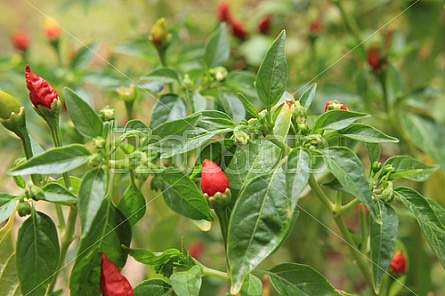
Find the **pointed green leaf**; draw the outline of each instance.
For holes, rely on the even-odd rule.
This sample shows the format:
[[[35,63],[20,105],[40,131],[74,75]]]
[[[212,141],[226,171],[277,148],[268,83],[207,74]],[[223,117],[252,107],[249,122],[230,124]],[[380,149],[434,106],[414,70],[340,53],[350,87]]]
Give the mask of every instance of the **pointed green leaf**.
[[[73,269],[71,273],[70,284],[71,296],[100,295],[100,273],[101,259],[100,252],[103,251],[109,259],[115,263],[118,268],[122,268],[125,264],[127,256],[128,250],[121,245],[128,247],[131,240],[131,227],[129,223],[119,210],[113,206],[110,200],[105,199],[102,204],[93,222],[89,231],[80,241]]]
[[[86,66],[92,59],[97,53],[98,44],[99,43],[96,42],[89,44],[80,47],[75,53],[71,60],[70,64],[71,68],[76,69]]]
[[[366,145],[366,147],[370,161],[371,165],[372,164],[377,161],[377,163],[380,159],[381,154],[381,150],[379,144],[375,143],[365,143]]]
[[[177,72],[169,68],[160,68],[155,70],[146,76],[141,77],[140,79],[143,80],[152,80],[163,83],[179,83],[179,76]]]
[[[20,289],[20,285],[17,273],[16,262],[16,255],[12,230],[14,219],[9,219],[6,225],[3,226],[0,230],[0,284],[2,295],[7,296],[17,296],[22,295]]]
[[[169,295],[168,293],[171,289],[171,288],[170,284],[169,284],[162,279],[158,278],[152,278],[154,279],[150,279],[143,281],[133,288],[134,296],[148,296],[146,295],[155,296],[164,296]]]
[[[78,167],[88,162],[90,153],[84,145],[75,144],[52,148],[39,155],[33,157],[18,166],[15,167],[8,171],[8,174],[14,176],[18,175],[37,174],[62,174]]]
[[[445,226],[440,217],[445,217],[445,209],[439,206],[432,206],[435,202],[422,196],[421,194],[410,188],[404,187],[400,187],[395,190],[398,197],[407,208],[414,214],[432,250],[433,250],[442,266],[445,268]]]
[[[89,138],[93,138],[98,137],[103,135],[103,124],[101,119],[96,112],[88,103],[81,98],[72,90],[68,88],[64,88],[64,93],[67,107],[70,117],[73,122],[76,129],[84,136]]]
[[[240,98],[236,95],[231,92],[223,90],[219,90],[221,91],[218,91],[218,102],[222,107],[223,111],[232,118],[234,122],[239,122],[244,119],[245,119],[246,115],[246,111],[242,102]]]
[[[330,147],[325,153],[327,163],[329,170],[337,179],[342,186],[351,194],[358,198],[369,210],[374,219],[378,222],[380,221],[380,216],[375,208],[372,198],[372,196],[367,177],[366,177],[363,165],[357,155],[348,148],[344,147]]]
[[[199,266],[194,266],[187,271],[179,272],[174,273],[170,278],[171,284],[174,291],[177,295],[186,296],[198,296],[201,287],[202,281],[201,270]]]
[[[413,144],[430,155],[436,163],[440,166],[442,170],[445,170],[445,149],[442,148],[445,147],[445,128],[440,124],[429,117],[410,114],[406,114],[401,117],[402,123],[406,132],[409,134]]]
[[[299,99],[299,101],[300,105],[306,109],[308,109],[310,106],[315,96],[317,85],[316,83],[313,83],[302,95]]]
[[[177,249],[171,248],[161,252],[152,252],[148,250],[144,249],[129,249],[129,255],[139,262],[144,264],[156,266],[157,265],[163,265],[171,261],[185,260],[185,258],[183,253]]]
[[[191,219],[199,220],[204,219],[208,221],[212,221],[210,210],[208,203],[204,198],[203,194],[192,180],[181,172],[172,168],[164,170],[160,176],[164,182],[163,193],[164,199],[166,203],[171,209],[179,214]]]
[[[17,241],[16,260],[18,275],[20,281],[22,293],[26,295],[44,295],[52,278],[54,275],[58,265],[59,255],[60,250],[56,226],[50,217],[40,212],[35,211],[23,224],[19,230]]]
[[[83,176],[79,191],[79,200],[78,204],[79,208],[80,220],[82,228],[82,237],[84,237],[88,232],[97,214],[106,195],[107,185],[107,177],[103,169],[95,169],[89,171]]]
[[[139,189],[132,183],[126,190],[123,195],[117,207],[128,219],[131,225],[134,226],[144,215],[146,211],[146,204],[145,199],[143,195]]]
[[[287,195],[292,199],[294,208],[299,200],[299,196],[307,185],[311,171],[311,161],[312,163],[311,155],[305,150],[297,148],[297,149],[292,150],[288,157],[286,169],[286,183]]]
[[[370,115],[363,113],[356,112],[343,110],[330,110],[317,117],[313,124],[312,129],[316,133],[320,132],[324,130],[340,130],[350,125],[357,120],[369,117]]]
[[[206,64],[208,68],[213,68],[219,66],[223,66],[227,61],[229,57],[230,52],[230,48],[229,43],[227,36],[225,23],[221,23],[216,32],[213,33],[206,42],[204,59]]]
[[[415,181],[420,182],[426,181],[430,176],[434,172],[439,168],[437,166],[433,166],[427,165],[409,156],[402,156],[394,156],[387,159],[384,165],[391,165],[394,169],[394,171],[389,178],[394,179],[398,177],[398,176]]]
[[[396,244],[398,229],[398,216],[392,207],[387,204],[381,203],[381,216],[382,222],[380,225],[371,219],[370,226],[370,248],[372,264],[373,280],[374,289],[378,295],[379,293],[383,278],[386,273],[394,254]]]
[[[76,204],[78,200],[77,200],[76,196],[63,186],[58,183],[48,183],[42,188],[44,192],[44,199],[49,202],[58,203],[70,206]]]
[[[185,117],[187,114],[187,108],[184,101],[176,95],[172,94],[166,94],[161,97],[156,103],[153,108],[150,126],[152,129],[166,122],[173,120],[179,119]]]
[[[351,125],[338,131],[338,133],[345,137],[355,140],[364,142],[369,143],[383,143],[387,142],[392,143],[398,143],[399,141],[398,139],[387,135],[373,127],[369,125],[361,123],[352,123]]]
[[[248,98],[241,93],[238,94],[238,95],[248,115],[252,118],[258,118],[258,113],[255,107]]]
[[[278,102],[286,88],[288,69],[284,48],[285,42],[286,32],[283,30],[275,40],[269,49],[258,71],[257,76],[255,81],[255,85],[260,101],[264,104],[266,108],[269,108]]]
[[[292,209],[296,206],[286,193],[285,177],[283,171],[280,169],[273,173],[258,176],[250,181],[241,192],[235,205],[229,223],[227,245],[227,256],[230,268],[229,269],[231,281],[231,294],[237,294],[241,288],[243,282],[251,271],[277,248],[283,241],[286,237],[290,228],[291,228],[294,215]]]
[[[317,271],[311,267],[306,265],[293,263],[285,263],[273,267],[268,273],[272,284],[279,294],[283,296],[297,296],[320,295],[340,296],[341,295],[329,282],[326,278]]]
[[[19,198],[8,194],[6,193],[0,193],[0,223],[1,223],[9,218],[15,210],[16,205]]]
[[[258,296],[262,296],[263,294],[263,285],[261,280],[257,277],[251,274],[249,274],[247,278],[244,281],[240,291],[240,295]]]

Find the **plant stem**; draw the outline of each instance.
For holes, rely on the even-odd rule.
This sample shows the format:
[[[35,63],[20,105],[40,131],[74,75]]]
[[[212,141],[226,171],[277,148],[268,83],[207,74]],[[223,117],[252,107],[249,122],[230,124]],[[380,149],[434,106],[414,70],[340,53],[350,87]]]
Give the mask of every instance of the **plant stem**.
[[[363,42],[359,34],[359,29],[356,22],[350,17],[350,14],[346,13],[343,6],[341,2],[341,0],[337,0],[333,2],[335,3],[335,4],[339,10],[346,27],[346,28],[352,35],[357,43],[357,45],[361,55],[365,56],[365,50],[363,46]]]
[[[309,178],[309,185],[316,195],[325,206],[332,215],[334,215],[334,205],[331,201],[322,190],[319,185],[312,173]]]
[[[202,274],[204,276],[210,276],[221,279],[226,281],[230,281],[230,279],[227,273],[217,270],[207,267],[200,262],[195,259],[192,260],[201,268]]]
[[[26,129],[24,129],[21,133],[17,134],[21,140],[22,141],[22,145],[25,153],[26,159],[29,159],[34,156],[33,155],[30,138],[28,133]],[[40,175],[32,174],[31,177],[33,184],[37,186],[40,185],[41,179]]]

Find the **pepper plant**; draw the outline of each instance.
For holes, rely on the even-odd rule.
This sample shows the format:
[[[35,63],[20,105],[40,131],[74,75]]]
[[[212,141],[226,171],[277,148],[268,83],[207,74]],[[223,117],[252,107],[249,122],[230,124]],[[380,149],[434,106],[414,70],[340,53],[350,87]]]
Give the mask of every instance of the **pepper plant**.
[[[83,142],[67,142],[62,139],[59,129],[60,98],[47,81],[26,67],[26,79],[33,108],[45,119],[54,141],[54,147],[46,150],[39,146],[39,139],[27,133],[24,109],[8,94],[0,92],[2,124],[22,140],[26,158],[18,159],[8,172],[23,192],[17,196],[3,191],[0,195],[0,221],[8,221],[1,229],[1,284],[7,295],[58,295],[68,291],[72,295],[198,295],[205,278],[216,278],[229,295],[268,295],[271,285],[278,295],[348,295],[348,291],[340,290],[313,267],[295,262],[283,262],[264,269],[261,264],[282,246],[289,234],[300,232],[294,226],[303,207],[298,204],[301,197],[310,198],[324,206],[323,215],[331,216],[350,252],[349,260],[358,266],[367,284],[369,295],[395,295],[404,285],[404,272],[409,266],[409,257],[398,237],[398,209],[402,204],[418,222],[432,250],[445,267],[445,211],[439,204],[400,182],[401,179],[423,182],[437,169],[408,156],[396,155],[385,159],[381,157],[380,144],[397,144],[399,140],[366,123],[372,115],[352,110],[340,101],[328,101],[324,111],[313,114],[309,108],[316,97],[316,84],[310,85],[298,98],[287,89],[288,68],[285,53],[286,32],[282,31],[271,45],[255,76],[243,71],[228,71],[225,67],[231,53],[224,23],[207,39],[200,61],[199,71],[187,72],[169,65],[167,52],[171,38],[164,20],[159,20],[152,32],[152,39],[162,65],[142,79],[149,80],[148,87],[138,87],[138,91],[160,87],[150,122],[132,118],[136,96],[134,87],[119,89],[119,96],[125,100],[128,122],[122,127],[117,124],[113,108],[105,107],[97,113],[75,90],[64,88],[63,95],[71,122],[82,138]],[[219,225],[218,240],[224,255],[225,267],[219,269],[192,256],[184,245],[163,250],[134,247],[133,230],[141,220],[150,216],[152,203],[161,197],[166,205],[178,215],[190,220],[204,232]],[[132,287],[119,272],[129,257],[154,268],[158,276],[147,279]],[[69,287],[57,288],[56,282],[68,264],[68,250],[75,252],[74,263],[69,273]],[[354,232],[346,226],[344,217],[356,208],[361,208],[359,230]],[[26,218],[15,237],[12,232],[16,214]],[[40,210],[40,204],[54,204],[54,216]],[[148,196],[146,183],[153,189]]]

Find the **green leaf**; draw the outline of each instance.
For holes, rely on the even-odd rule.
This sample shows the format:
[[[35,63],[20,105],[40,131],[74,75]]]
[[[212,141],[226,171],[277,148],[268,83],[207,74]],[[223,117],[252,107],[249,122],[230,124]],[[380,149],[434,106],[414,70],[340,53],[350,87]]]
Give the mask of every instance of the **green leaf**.
[[[218,92],[219,96],[218,97],[218,102],[222,107],[225,113],[231,117],[235,122],[239,122],[244,119],[245,119],[246,115],[246,111],[242,102],[240,98],[231,92],[222,90]]]
[[[64,88],[64,93],[67,107],[69,115],[79,133],[88,138],[93,138],[98,137],[103,135],[103,124],[101,119],[95,111],[88,104],[88,103],[81,98],[72,90],[68,88]]]
[[[264,139],[253,139],[245,145],[239,145],[236,150],[234,155],[225,173],[228,178],[233,197],[235,198],[248,181],[258,175],[270,172],[274,167],[280,158],[281,153],[280,148],[271,142]]]
[[[286,103],[283,103],[281,107],[280,111],[276,117],[273,129],[273,134],[279,141],[284,142],[288,134],[290,126],[291,126],[291,121],[295,105],[294,104],[290,105]]]
[[[55,203],[59,203],[61,204],[70,206],[76,204],[78,200],[77,199],[75,195],[63,186],[58,183],[48,183],[42,188],[44,192],[44,199],[47,201]]]
[[[198,296],[202,283],[201,270],[199,266],[194,266],[187,271],[179,272],[174,273],[170,278],[171,285],[174,291],[177,295],[186,296]]]
[[[371,164],[375,163],[373,162],[378,162],[380,159],[381,154],[381,150],[379,144],[375,143],[365,143],[366,145],[366,147],[370,161]]]
[[[291,198],[293,202],[293,207],[294,209],[303,190],[307,186],[311,170],[311,155],[305,150],[298,148],[296,148],[289,153],[286,168],[286,184],[287,196]]]
[[[76,144],[72,144],[61,147],[56,147],[48,150],[43,153],[33,157],[18,166],[15,167],[8,171],[8,174],[14,176],[18,175],[37,174],[45,173],[46,174],[62,174],[78,167],[88,162],[90,153],[84,145]]]
[[[352,123],[351,125],[338,131],[338,133],[345,137],[355,140],[364,142],[369,143],[383,143],[387,142],[392,143],[398,143],[399,141],[398,139],[387,135],[373,127],[369,125],[361,123]]]
[[[300,105],[306,109],[308,109],[310,106],[315,96],[317,85],[316,83],[313,83],[302,95],[299,99],[299,101]]]
[[[146,211],[146,204],[145,199],[143,195],[139,189],[132,183],[126,190],[123,195],[117,207],[128,219],[128,220],[133,227],[144,215]]]
[[[167,68],[160,68],[155,70],[146,76],[141,77],[140,79],[143,80],[152,80],[163,83],[179,83],[179,76],[177,72],[171,69]]]
[[[432,250],[433,250],[442,266],[445,268],[445,227],[440,217],[445,217],[445,209],[439,206],[432,206],[433,201],[424,197],[419,193],[411,188],[403,187],[397,187],[395,192],[404,205],[414,214]]]
[[[184,259],[184,254],[179,250],[174,248],[170,248],[162,252],[152,252],[148,250],[144,249],[129,249],[129,255],[139,262],[144,264],[156,266],[157,265],[162,265],[167,263],[171,261],[177,261],[180,259]]]
[[[216,32],[213,33],[206,42],[204,60],[208,68],[213,68],[219,66],[223,66],[227,61],[229,57],[230,51],[230,47],[226,31],[226,27],[225,23],[221,23]]]
[[[241,192],[233,209],[229,222],[227,244],[227,256],[230,268],[229,272],[231,280],[231,294],[237,294],[241,288],[243,282],[249,273],[278,247],[284,240],[293,224],[294,213],[292,209],[296,206],[286,193],[285,177],[283,171],[280,169],[272,173],[260,175],[250,181]]]
[[[430,176],[433,173],[437,170],[438,166],[433,166],[427,165],[409,156],[393,156],[385,161],[384,166],[390,165],[394,168],[394,172],[390,176],[391,180],[401,177],[415,181],[420,182],[426,181]]]
[[[258,71],[255,82],[255,86],[260,100],[268,109],[279,101],[285,90],[287,81],[287,74],[288,68],[284,50],[286,33],[284,29],[275,40],[269,49]]]
[[[26,295],[44,295],[49,283],[54,275],[58,265],[59,255],[60,250],[56,226],[50,217],[40,212],[35,211],[23,224],[19,230],[17,241],[16,259],[18,275],[20,281],[22,293]]]
[[[109,259],[115,263],[118,268],[122,268],[125,264],[128,251],[120,246],[123,245],[128,247],[131,241],[131,227],[129,223],[119,210],[114,207],[109,199],[105,199],[102,204],[92,224],[89,232],[80,240],[75,262],[71,274],[70,283],[71,295],[75,296],[92,295],[100,295],[100,273],[101,259],[100,252],[103,251]]]
[[[412,114],[406,114],[400,117],[405,130],[409,134],[413,144],[430,155],[437,164],[445,171],[445,149],[442,148],[445,147],[445,128],[431,118]]]
[[[82,179],[79,191],[79,200],[78,204],[81,224],[82,228],[81,235],[83,238],[87,234],[100,208],[102,203],[106,196],[107,188],[107,177],[103,169],[94,169],[86,172]]]
[[[158,278],[152,278],[154,279],[150,279],[143,281],[133,288],[134,296],[148,296],[146,295],[155,296],[163,296],[168,295],[169,291],[171,291],[171,285],[166,282],[162,279]]]
[[[243,95],[244,94],[238,93],[239,97],[248,115],[253,118],[258,118],[259,116],[257,111],[255,107],[250,101],[248,98]]]
[[[381,220],[372,200],[372,196],[367,177],[366,177],[363,166],[356,154],[346,147],[330,147],[325,153],[327,163],[329,170],[344,188],[351,194],[360,200],[366,206],[377,223]]]
[[[15,210],[16,204],[19,197],[17,197],[10,195],[6,193],[0,193],[0,223],[8,219],[12,214]]]
[[[262,296],[263,294],[263,288],[262,281],[257,277],[251,274],[249,274],[247,278],[244,281],[240,291],[240,295],[257,296]]]
[[[176,95],[172,94],[166,94],[161,97],[156,103],[153,108],[150,126],[152,129],[164,123],[169,121],[184,118],[187,114],[187,108],[184,101]]]
[[[142,121],[137,119],[133,119],[129,121],[126,123],[124,130],[126,132],[133,130],[140,130],[145,131],[150,129],[145,125],[146,124]]]
[[[350,125],[357,120],[365,118],[370,116],[370,115],[363,113],[356,112],[343,110],[331,110],[324,113],[317,117],[313,124],[312,128],[315,133],[318,133],[322,131],[327,129],[336,130],[340,130]]]
[[[16,262],[16,255],[12,230],[14,219],[9,219],[6,225],[3,226],[0,230],[0,284],[2,295],[7,296],[17,296],[22,295],[20,291],[20,285],[17,273]]]
[[[98,44],[99,43],[95,42],[94,43],[81,46],[75,53],[71,60],[70,64],[71,68],[76,69],[80,68],[87,65],[97,53]]]
[[[370,250],[372,263],[373,279],[373,283],[376,294],[379,294],[381,286],[384,276],[386,273],[394,254],[396,244],[398,229],[398,216],[392,207],[387,204],[381,203],[381,214],[382,222],[380,225],[371,219],[370,226]]]
[[[181,215],[191,219],[198,220],[204,219],[208,221],[212,221],[210,210],[207,200],[204,197],[202,193],[191,179],[176,169],[171,168],[163,171],[160,176],[164,182],[163,193],[164,199],[167,205],[174,211]]]
[[[296,296],[319,295],[334,295],[339,296],[341,295],[329,282],[326,278],[317,271],[311,267],[306,265],[293,263],[285,263],[273,267],[268,273],[272,284],[279,294],[283,296]]]
[[[71,184],[70,192],[71,192],[75,195],[77,195],[78,194],[81,182],[81,179],[77,177],[73,176],[69,176],[69,177]],[[60,185],[65,186],[65,181],[63,177],[61,177],[55,181]]]

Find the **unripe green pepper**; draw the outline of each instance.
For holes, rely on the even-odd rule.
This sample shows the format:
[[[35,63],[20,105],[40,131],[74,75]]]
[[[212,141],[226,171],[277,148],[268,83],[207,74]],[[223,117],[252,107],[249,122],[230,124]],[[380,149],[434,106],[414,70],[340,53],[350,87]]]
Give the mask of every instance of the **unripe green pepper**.
[[[17,206],[17,210],[18,214],[20,217],[24,217],[31,214],[31,207],[29,203],[24,201],[20,201],[18,205]]]
[[[18,101],[6,92],[0,90],[0,107],[1,105],[0,112],[0,118],[4,120],[10,119],[11,113],[15,112],[17,115],[20,111],[20,105]]]

